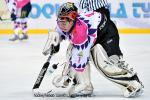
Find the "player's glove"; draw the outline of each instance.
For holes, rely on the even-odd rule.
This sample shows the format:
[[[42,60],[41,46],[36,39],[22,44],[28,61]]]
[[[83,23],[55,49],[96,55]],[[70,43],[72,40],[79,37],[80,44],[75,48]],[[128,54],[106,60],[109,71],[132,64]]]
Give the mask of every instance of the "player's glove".
[[[50,29],[49,31],[48,38],[45,45],[42,53],[46,56],[47,55],[51,53],[57,53],[59,50],[60,44],[59,40],[60,42],[59,35],[59,34],[55,32],[50,32]]]

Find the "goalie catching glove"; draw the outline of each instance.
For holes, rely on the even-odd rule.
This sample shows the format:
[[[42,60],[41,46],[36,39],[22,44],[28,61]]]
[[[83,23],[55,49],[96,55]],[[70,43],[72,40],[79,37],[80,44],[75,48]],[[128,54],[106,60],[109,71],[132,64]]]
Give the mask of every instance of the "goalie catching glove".
[[[60,41],[59,34],[55,32],[50,32],[50,29],[48,33],[48,38],[45,45],[42,53],[46,56],[47,55],[51,53],[57,53],[59,51],[60,45]]]

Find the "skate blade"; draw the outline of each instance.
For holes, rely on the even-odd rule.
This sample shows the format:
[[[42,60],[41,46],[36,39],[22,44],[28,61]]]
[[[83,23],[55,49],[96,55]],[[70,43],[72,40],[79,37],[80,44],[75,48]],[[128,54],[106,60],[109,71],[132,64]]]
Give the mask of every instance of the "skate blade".
[[[144,90],[143,89],[139,89],[131,95],[132,98],[137,97],[138,97],[143,94]]]

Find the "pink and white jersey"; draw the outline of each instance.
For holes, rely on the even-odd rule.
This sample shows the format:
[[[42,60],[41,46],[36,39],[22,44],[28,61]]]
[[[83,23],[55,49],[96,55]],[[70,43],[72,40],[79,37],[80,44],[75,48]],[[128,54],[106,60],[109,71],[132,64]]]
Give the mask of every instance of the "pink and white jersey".
[[[17,5],[16,7],[19,8],[23,8],[26,4],[30,2],[30,0],[15,0]]]
[[[15,0],[5,0],[8,8],[11,13],[14,12],[16,14],[17,13],[16,10],[16,4]]]
[[[60,30],[59,26],[57,26],[57,30],[61,37],[67,39],[69,39],[73,46],[72,55],[70,59],[70,64],[76,71],[80,71],[80,72],[84,71],[85,68],[88,62],[90,54],[90,50],[94,43],[95,43],[97,36],[97,29],[99,22],[100,24],[101,18],[101,14],[96,12],[92,12],[94,11],[90,12],[84,13],[78,15],[77,20],[76,20],[74,28],[71,33],[66,33]]]

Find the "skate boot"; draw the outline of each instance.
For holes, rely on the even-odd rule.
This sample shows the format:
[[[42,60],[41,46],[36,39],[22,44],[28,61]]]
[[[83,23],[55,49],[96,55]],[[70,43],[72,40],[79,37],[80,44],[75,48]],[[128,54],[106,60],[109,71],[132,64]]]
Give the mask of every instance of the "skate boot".
[[[73,67],[70,68],[70,72],[71,72],[74,74],[71,76],[73,80],[73,83],[71,87],[68,92],[70,93],[68,93],[70,97],[74,97],[81,96],[86,97],[87,95],[87,97],[92,95],[93,91],[93,88],[90,77],[90,64],[88,63],[85,68],[83,72],[76,71]]]
[[[143,89],[144,87],[142,83],[136,78],[138,78],[136,74],[132,77],[134,79],[130,81],[129,81],[127,86],[122,89],[123,91],[124,96],[127,97],[136,97],[142,94],[143,93]]]
[[[19,36],[15,34],[12,38],[9,39],[9,41],[14,41],[19,40]]]
[[[23,33],[23,36],[19,39],[22,40],[27,40],[28,39],[28,35]]]
[[[91,83],[89,85],[77,83],[76,79],[73,79],[73,83],[70,89],[69,90],[69,96],[73,98],[76,97],[80,96],[83,97],[88,97],[92,95],[93,91],[93,87]]]

